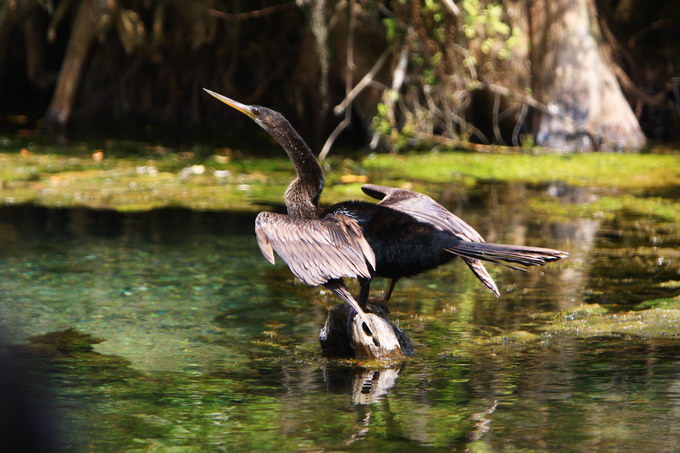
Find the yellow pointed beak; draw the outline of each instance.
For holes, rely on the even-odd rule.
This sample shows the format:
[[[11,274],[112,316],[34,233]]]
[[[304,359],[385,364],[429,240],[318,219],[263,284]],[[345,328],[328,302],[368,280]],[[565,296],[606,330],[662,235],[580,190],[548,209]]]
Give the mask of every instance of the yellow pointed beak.
[[[252,119],[257,119],[251,107],[247,105],[238,102],[225,96],[219,94],[208,89],[204,88],[204,91],[211,95],[222,102],[246,115]]]

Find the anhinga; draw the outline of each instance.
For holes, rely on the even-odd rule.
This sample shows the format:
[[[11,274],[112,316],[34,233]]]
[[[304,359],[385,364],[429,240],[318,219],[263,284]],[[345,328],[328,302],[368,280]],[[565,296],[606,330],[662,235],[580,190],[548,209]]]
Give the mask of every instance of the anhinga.
[[[495,283],[480,260],[502,264],[518,270],[525,270],[507,263],[529,266],[540,265],[566,257],[566,252],[545,248],[485,243],[481,235],[465,222],[426,195],[403,189],[367,184],[361,187],[366,194],[380,200],[378,204],[360,201],[340,202],[323,211],[319,207],[319,199],[324,186],[324,174],[314,154],[282,114],[265,107],[246,105],[206,89],[209,94],[253,119],[281,145],[294,165],[297,175],[285,192],[285,199],[288,215],[266,212],[257,215],[255,229],[260,251],[273,264],[275,251],[304,284],[325,286],[350,305],[364,321],[371,280],[376,276],[389,278],[390,282],[381,302],[386,304],[398,279],[415,275],[447,263],[459,255],[480,281],[496,295],[500,295]],[[343,284],[343,277],[358,278],[361,288],[357,301]]]

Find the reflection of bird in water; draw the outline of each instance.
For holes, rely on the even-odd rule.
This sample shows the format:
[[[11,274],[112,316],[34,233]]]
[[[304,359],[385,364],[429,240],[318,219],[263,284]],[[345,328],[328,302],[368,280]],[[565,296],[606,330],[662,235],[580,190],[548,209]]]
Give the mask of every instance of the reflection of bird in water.
[[[288,215],[264,212],[257,216],[255,229],[259,246],[264,256],[273,263],[275,250],[300,280],[307,285],[324,285],[346,302],[363,318],[372,279],[376,276],[390,278],[382,303],[386,304],[398,279],[415,275],[447,263],[459,255],[480,281],[496,295],[501,294],[480,260],[503,264],[521,270],[510,263],[528,266],[541,265],[567,256],[566,252],[543,248],[485,243],[481,235],[465,222],[425,195],[407,190],[369,184],[362,186],[362,190],[368,195],[381,200],[378,204],[360,201],[349,201],[336,204],[323,211],[319,208],[319,198],[324,186],[324,174],[315,156],[300,136],[280,113],[264,107],[245,105],[206,89],[214,97],[250,117],[282,145],[294,165],[297,175],[285,192],[285,199]],[[357,278],[362,287],[357,301],[343,284],[343,277]]]

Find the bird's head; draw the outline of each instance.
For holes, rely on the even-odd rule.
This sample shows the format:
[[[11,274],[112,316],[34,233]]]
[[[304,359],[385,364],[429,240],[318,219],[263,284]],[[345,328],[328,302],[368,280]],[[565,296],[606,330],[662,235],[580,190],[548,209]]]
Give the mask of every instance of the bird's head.
[[[206,92],[222,102],[251,118],[275,139],[284,149],[295,166],[297,177],[291,184],[286,192],[285,198],[289,214],[305,218],[314,218],[318,213],[318,200],[324,185],[324,178],[323,171],[309,147],[282,114],[265,107],[254,105],[246,105],[204,88]]]
[[[210,90],[203,88],[207,93],[224,103],[251,118],[267,132],[276,137],[276,130],[289,122],[280,113],[265,107],[254,105],[247,105],[234,100]]]

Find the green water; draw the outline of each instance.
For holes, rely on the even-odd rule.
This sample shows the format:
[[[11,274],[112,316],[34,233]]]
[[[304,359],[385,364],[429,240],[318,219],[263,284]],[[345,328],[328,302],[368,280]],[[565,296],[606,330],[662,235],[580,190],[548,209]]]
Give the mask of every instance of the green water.
[[[670,221],[621,211],[612,218],[560,221],[525,213],[526,198],[544,195],[545,189],[488,185],[466,194],[443,195],[445,204],[473,224],[489,241],[526,243],[569,250],[570,260],[525,273],[489,266],[504,296],[496,300],[459,262],[398,284],[391,302],[393,317],[415,342],[417,357],[400,364],[369,368],[350,362],[328,361],[320,356],[317,337],[329,307],[339,302],[319,289],[300,286],[284,265],[272,266],[260,256],[252,231],[254,215],[167,210],[128,214],[80,209],[64,210],[19,206],[0,209],[0,325],[20,364],[50,384],[49,408],[66,451],[473,451],[677,451],[680,434],[680,335],[651,326],[643,334],[620,332],[585,334],[556,328],[579,314],[567,314],[584,303],[598,304],[609,314],[662,305],[676,307],[680,286],[680,232]]]

